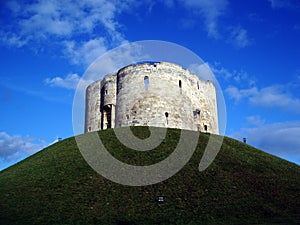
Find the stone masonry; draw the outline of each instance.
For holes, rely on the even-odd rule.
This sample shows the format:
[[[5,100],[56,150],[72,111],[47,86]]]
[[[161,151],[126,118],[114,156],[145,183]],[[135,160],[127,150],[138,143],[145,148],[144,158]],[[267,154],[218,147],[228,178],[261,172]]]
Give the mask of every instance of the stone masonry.
[[[121,69],[117,73],[107,75],[101,80],[99,80],[89,85],[86,90],[85,132],[100,130],[111,128],[129,126],[150,126],[175,128],[207,132],[219,134],[216,94],[216,90],[214,84],[210,81],[199,80],[198,76],[192,73],[178,65],[166,62],[145,62],[127,66]]]

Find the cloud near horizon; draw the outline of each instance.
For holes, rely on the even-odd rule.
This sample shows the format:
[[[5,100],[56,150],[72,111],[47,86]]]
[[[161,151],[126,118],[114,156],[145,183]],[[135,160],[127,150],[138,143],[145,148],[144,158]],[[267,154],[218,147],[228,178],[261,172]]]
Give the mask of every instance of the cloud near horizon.
[[[216,62],[211,64],[210,63],[210,67],[213,72],[216,76],[217,78],[227,83],[230,83],[232,87],[232,83],[234,83],[240,87],[243,86],[250,87],[248,86],[253,87],[256,83],[256,78],[252,76],[250,76],[247,72],[242,69],[238,70],[229,70],[226,68],[220,65],[221,64]]]
[[[5,132],[0,132],[0,158],[2,161],[9,162],[31,155],[37,152],[47,146],[44,140],[36,138],[31,137],[29,136],[23,137],[19,135],[11,135]]]
[[[265,108],[275,108],[279,109],[283,111],[289,111],[300,115],[300,99],[296,97],[291,93],[289,89],[289,85],[273,85],[266,87],[260,89],[256,87],[253,87],[244,89],[240,89],[235,86],[229,86],[225,91],[229,98],[234,100],[236,103],[245,98],[250,104]]]
[[[244,128],[230,136],[242,141],[243,136],[247,138],[247,143],[274,155],[277,155],[290,161],[296,162],[300,166],[300,140],[299,136],[300,132],[300,121],[292,121],[280,123],[266,124],[264,123],[264,119],[262,119],[258,116],[251,116],[247,118],[249,122],[257,126],[250,128]]]

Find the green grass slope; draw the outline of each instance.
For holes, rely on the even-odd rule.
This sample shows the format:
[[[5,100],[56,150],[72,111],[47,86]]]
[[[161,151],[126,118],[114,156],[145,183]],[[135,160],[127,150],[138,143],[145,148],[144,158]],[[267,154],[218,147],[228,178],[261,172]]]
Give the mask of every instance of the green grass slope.
[[[210,134],[200,134],[197,149],[188,164],[174,176],[163,182],[149,186],[137,187],[125,186],[111,182],[93,171],[84,160],[79,151],[74,138],[69,138],[48,147],[34,155],[7,169],[0,172],[0,224],[129,224],[300,224],[300,197],[300,166],[268,154],[236,140],[225,137],[221,150],[212,164],[203,172],[198,172],[198,166]],[[180,130],[169,129],[165,140],[157,149],[146,152],[139,152],[128,149],[118,142],[112,129],[98,132],[105,145],[115,157],[127,163],[139,165],[148,165],[161,160],[168,156],[176,146],[180,135]],[[133,133],[142,138],[146,138],[149,134],[149,130],[144,127],[133,127]],[[162,204],[156,201],[157,196],[164,196],[165,200]]]

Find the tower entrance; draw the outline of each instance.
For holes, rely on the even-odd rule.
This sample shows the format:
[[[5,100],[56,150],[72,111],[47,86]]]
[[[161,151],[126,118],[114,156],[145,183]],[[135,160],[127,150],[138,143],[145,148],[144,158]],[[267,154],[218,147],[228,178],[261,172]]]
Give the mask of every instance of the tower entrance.
[[[103,108],[103,129],[107,129],[112,127],[112,121],[111,119],[112,109],[111,105],[105,105]]]

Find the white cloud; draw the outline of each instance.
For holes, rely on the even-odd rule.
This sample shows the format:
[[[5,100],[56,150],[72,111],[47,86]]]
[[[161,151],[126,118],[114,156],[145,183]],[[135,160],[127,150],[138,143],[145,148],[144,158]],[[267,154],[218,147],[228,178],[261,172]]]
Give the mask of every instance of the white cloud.
[[[211,69],[208,64],[209,63],[204,63],[200,65],[196,64],[193,64],[188,67],[188,68],[191,72],[196,74],[198,75],[200,79],[205,80],[215,80],[214,74],[213,73]]]
[[[3,43],[5,43],[10,46],[21,47],[27,44],[29,37],[25,37],[23,38],[13,33],[8,34],[4,33],[1,31],[0,30],[0,35],[3,37],[1,38],[0,39]]]
[[[266,151],[274,155],[296,162],[300,165],[300,140],[299,136],[300,132],[300,121],[292,121],[294,122],[275,123],[271,124],[267,124],[261,123],[258,127],[252,128],[245,128],[238,132],[232,135],[230,135],[237,139],[242,139],[242,137],[246,137],[248,143],[256,147]]]
[[[16,47],[21,47],[27,45],[33,48],[39,49],[40,44],[51,41],[52,46],[56,46],[62,49],[63,53],[70,58],[71,62],[75,63],[88,64],[108,49],[124,42],[125,40],[120,30],[121,25],[117,21],[116,16],[122,12],[131,8],[133,1],[129,0],[125,1],[93,0],[84,1],[76,0],[77,1],[67,0],[63,1],[57,0],[48,1],[42,0],[38,0],[33,2],[22,3],[17,1],[10,1],[6,6],[9,23],[2,27],[0,33],[1,37],[0,39],[4,44]],[[100,38],[95,38],[95,31],[102,34]],[[74,41],[81,40],[80,42]]]
[[[238,84],[244,84],[252,86],[256,83],[255,82],[254,78],[250,77],[246,71],[242,70],[229,70],[224,67],[220,66],[220,64],[218,63],[211,64],[209,63],[204,63],[200,65],[196,64],[193,64],[188,67],[189,70],[194,73],[199,74],[201,79],[206,80],[211,80],[214,75],[216,78],[224,80],[231,83],[234,82]]]
[[[180,22],[180,26],[185,29],[189,29],[193,27],[197,23],[199,23],[199,18],[203,23],[208,36],[216,39],[220,38],[220,34],[218,28],[219,18],[225,14],[227,9],[228,4],[228,0],[160,0],[164,5],[170,8],[179,7],[183,7],[187,9],[189,15],[196,15],[198,18],[185,17],[181,18]]]
[[[30,3],[22,4],[15,1],[9,3],[7,7],[10,9],[14,17],[18,19],[17,25],[19,29],[16,32],[20,38],[26,38],[27,35],[30,35],[32,39],[46,38],[48,35],[59,36],[67,36],[93,32],[97,26],[102,26],[112,37],[117,39],[120,38],[120,34],[117,30],[118,24],[115,19],[116,14],[120,12],[125,4],[118,4],[118,1],[114,4],[110,1],[104,0],[92,1],[94,0],[86,1],[75,1],[67,0],[63,1],[55,0],[49,1],[40,0]]]
[[[79,44],[74,41],[66,41],[65,44],[65,55],[69,58],[70,58],[72,63],[77,64],[82,64],[86,66],[93,62],[98,57],[105,53],[107,50],[107,48],[105,44],[105,38],[95,38],[83,43]]]
[[[172,0],[163,0],[162,2],[168,7],[173,7],[174,5],[174,1]]]
[[[258,115],[254,115],[246,117],[246,119],[249,124],[249,125],[260,126],[264,125],[265,123],[265,119],[263,119]]]
[[[292,9],[299,8],[300,6],[300,4],[298,0],[268,0],[270,3],[272,8],[287,8]]]
[[[28,136],[24,137],[22,137],[18,135],[10,135],[5,132],[0,132],[0,159],[6,162],[10,162],[11,161],[20,159],[22,157],[31,155],[44,148],[46,145],[45,141],[42,140],[37,138],[33,138]]]
[[[225,15],[229,4],[228,0],[178,0],[179,5],[184,7],[188,10],[190,14],[200,16],[196,19],[202,19],[206,30],[209,37],[217,39],[223,39],[223,38],[219,31],[220,30],[219,25],[220,18]],[[232,27],[225,27],[225,30],[229,33],[225,36],[229,36],[228,42],[238,48],[243,48],[250,45],[252,42],[249,38],[248,31],[240,26]],[[191,19],[192,18],[182,18],[180,23],[182,27],[188,29],[194,26],[194,24],[199,23],[199,20],[196,21],[195,18]],[[174,2],[173,0],[171,5],[169,6],[173,8]]]
[[[300,111],[300,99],[294,98],[291,94],[287,93],[284,87],[282,86],[270,86],[268,87],[262,88],[257,94],[250,97],[250,101],[255,104],[270,107],[283,107],[281,108],[288,107],[288,108],[293,107],[294,109],[295,105]]]
[[[24,32],[24,34],[29,34],[35,32],[35,36],[39,38],[44,38],[49,34],[60,36],[65,36],[70,35],[73,31],[74,28],[72,23],[63,20],[58,18],[51,18],[50,16],[40,15],[41,14],[37,14],[25,20],[21,20],[19,23],[20,27],[22,28],[22,32]]]
[[[149,48],[153,48],[156,49],[155,45],[156,41],[140,41],[142,42],[125,43],[121,46],[110,51],[98,58],[87,70],[84,78],[88,80],[101,79],[105,75],[109,73],[117,72],[121,68],[128,65],[145,60],[150,60],[157,59],[157,57],[153,57],[150,53]]]
[[[243,48],[250,45],[251,43],[250,39],[249,39],[247,30],[239,26],[235,27],[230,29],[230,31],[231,29],[228,42],[238,48]]]
[[[281,7],[286,3],[283,3],[287,1],[283,0],[268,0],[270,3],[272,8]]]
[[[235,82],[236,83],[240,85],[244,85],[251,86],[255,85],[256,82],[254,78],[249,75],[248,73],[241,69],[242,70],[230,70],[222,66],[221,67],[219,63],[215,63],[211,65],[210,66],[210,67],[216,76],[216,77],[224,80],[231,83]]]
[[[225,93],[227,93],[229,97],[230,98],[235,100],[238,101],[244,98],[247,98],[251,96],[256,96],[258,92],[257,88],[255,87],[254,87],[247,89],[238,89],[237,87],[233,86],[228,86],[230,87],[226,88]]]
[[[102,38],[98,38],[89,41],[80,45],[75,42],[66,42],[65,44],[67,49],[65,54],[73,60],[73,63],[82,64],[86,66],[89,65],[83,77],[76,74],[69,74],[64,77],[59,76],[52,78],[46,78],[45,83],[53,87],[60,87],[68,89],[77,89],[76,91],[84,92],[87,86],[94,81],[101,79],[106,75],[110,73],[117,72],[121,68],[129,64],[135,63],[135,62],[149,59],[149,55],[145,54],[145,52],[142,52],[142,47],[137,43],[133,43],[124,45],[112,51],[107,51],[104,44],[103,44],[105,40]]]
[[[124,12],[128,12],[136,14],[135,9],[142,6],[150,7],[156,4],[161,4],[157,7],[164,5],[168,7],[176,7],[185,8],[188,12],[197,16],[191,20],[182,17],[182,21],[192,21],[191,23],[197,23],[202,20],[206,31],[209,37],[216,38],[220,38],[218,27],[219,20],[226,12],[229,0],[172,0],[164,1],[160,0],[154,1],[147,0],[142,2],[135,0],[90,0],[86,1],[76,0],[64,0],[66,1],[54,0],[49,1],[43,0],[38,0],[33,2],[22,3],[18,1],[10,1],[5,5],[8,10],[7,20],[11,22],[3,26],[0,31],[1,39],[6,45],[21,47],[27,45],[33,48],[39,49],[42,44],[51,42],[52,46],[61,48],[63,53],[74,63],[82,63],[86,65],[95,59],[96,52],[103,52],[121,44],[126,40],[122,32],[123,24],[118,20],[118,16]],[[243,28],[233,34],[236,41],[237,46],[242,47],[248,45],[247,33]],[[92,46],[98,48],[92,53],[88,52]],[[95,35],[96,33],[101,34],[99,39]],[[190,23],[185,23],[185,26],[191,26]]]
[[[76,74],[69,74],[64,78],[58,77],[50,78],[46,78],[45,81],[46,84],[51,86],[60,87],[68,89],[76,89],[78,83],[80,79],[80,77]]]
[[[227,8],[228,2],[227,0],[180,0],[180,4],[181,3],[186,7],[193,12],[203,16],[207,32],[209,37],[217,38],[219,37],[218,28],[217,30],[219,17],[223,15],[225,12]]]
[[[220,18],[225,15],[229,4],[228,0],[178,0],[178,2],[188,9],[193,14],[199,15],[203,18],[205,27],[209,37],[217,39],[222,38],[220,34],[218,26]],[[229,36],[228,42],[238,48],[243,48],[250,45],[252,42],[249,38],[248,31],[240,26],[232,27],[232,26],[228,28],[224,28],[230,33],[226,36]],[[184,17],[181,21],[182,28],[188,28],[193,27],[194,22],[196,21],[185,18]],[[251,15],[254,17],[254,14]]]
[[[19,13],[21,9],[21,7],[19,3],[17,1],[11,0],[10,2],[9,0],[6,4],[6,7],[11,11],[14,13]]]
[[[214,66],[211,67],[212,70],[216,75],[217,76],[226,80],[227,80],[233,77],[235,75],[227,69],[223,67],[219,67],[219,68],[214,65]]]
[[[238,101],[244,98],[246,98],[251,104],[267,108],[275,108],[286,111],[290,111],[299,114],[300,112],[300,98],[295,97],[290,93],[288,89],[289,85],[275,85],[267,87],[260,89],[254,87],[246,89],[239,89],[234,86],[229,86],[225,91],[231,99]]]

